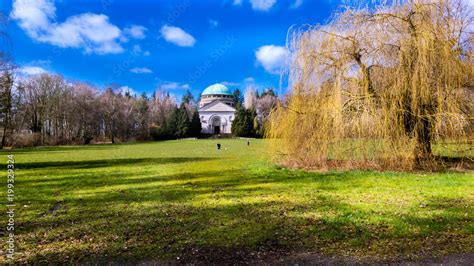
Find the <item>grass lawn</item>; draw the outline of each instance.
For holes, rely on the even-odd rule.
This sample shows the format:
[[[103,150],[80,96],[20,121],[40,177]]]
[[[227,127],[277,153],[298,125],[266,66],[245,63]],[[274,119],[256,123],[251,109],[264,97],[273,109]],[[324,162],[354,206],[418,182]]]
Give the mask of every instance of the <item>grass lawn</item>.
[[[474,252],[474,173],[383,173],[363,171],[314,173],[284,169],[270,164],[263,140],[252,140],[250,147],[246,146],[245,140],[185,140],[134,144],[73,146],[0,151],[4,168],[7,154],[14,154],[16,163],[15,181],[17,262],[40,263],[84,262],[117,262],[158,259],[180,261],[242,261],[307,251],[321,254],[383,260]],[[3,210],[0,221],[5,229],[7,216]],[[4,182],[0,195],[5,203],[6,186]],[[218,152],[214,145],[219,141],[224,149]],[[0,257],[1,265],[7,261],[3,253]]]

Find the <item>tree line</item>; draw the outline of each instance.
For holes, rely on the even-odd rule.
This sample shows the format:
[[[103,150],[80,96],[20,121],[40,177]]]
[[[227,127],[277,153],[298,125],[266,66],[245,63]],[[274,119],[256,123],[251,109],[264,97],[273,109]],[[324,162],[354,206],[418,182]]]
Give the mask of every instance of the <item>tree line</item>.
[[[15,68],[3,68],[0,74],[0,118],[2,129],[2,147],[7,146],[21,147],[30,146],[101,143],[106,142],[114,143],[119,142],[174,139],[201,136],[201,123],[196,102],[189,89],[183,96],[179,105],[175,97],[164,91],[157,90],[149,97],[144,93],[138,96],[122,90],[119,85],[110,85],[104,91],[82,82],[69,82],[59,75],[46,73],[27,77],[15,77]],[[270,109],[275,106],[277,97],[272,90],[264,91],[261,96],[257,93],[249,94],[250,104],[246,107],[240,90],[236,89],[234,93],[234,99],[237,111],[232,131],[235,136],[258,137],[263,136],[263,126]]]
[[[27,146],[73,144],[88,144],[92,142],[122,142],[136,140],[167,139],[175,138],[196,137],[200,135],[201,127],[196,105],[193,100],[192,95],[188,91],[179,107],[175,98],[163,91],[156,91],[150,98],[144,93],[139,96],[133,95],[127,91],[123,92],[118,85],[110,86],[102,91],[88,84],[78,82],[72,83],[67,81],[59,75],[43,74],[25,78],[14,78],[14,70],[10,68],[2,71],[0,75],[1,88],[0,99],[0,119],[3,130],[2,139],[2,146]]]

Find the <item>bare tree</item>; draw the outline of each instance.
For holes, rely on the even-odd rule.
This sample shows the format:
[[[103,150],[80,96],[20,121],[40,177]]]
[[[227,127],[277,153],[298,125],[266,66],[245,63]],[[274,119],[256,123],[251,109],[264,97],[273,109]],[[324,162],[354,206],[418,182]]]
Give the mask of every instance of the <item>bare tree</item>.
[[[118,95],[114,92],[112,88],[107,88],[101,97],[101,102],[103,109],[104,113],[105,133],[107,135],[109,135],[112,143],[115,143],[115,138],[117,131],[117,127],[119,112],[119,108]]]
[[[250,85],[246,87],[244,98],[244,104],[245,108],[250,109],[254,109],[256,108],[257,100],[257,90],[254,86]]]
[[[71,107],[71,113],[70,115],[72,127],[72,131],[71,135],[73,139],[80,139],[82,144],[89,144],[95,137],[100,135],[100,126],[101,116],[100,118],[99,94],[96,89],[86,84],[81,83],[77,83],[72,86],[73,101]]]
[[[5,146],[7,140],[7,136],[11,129],[12,103],[14,80],[13,76],[14,70],[14,66],[7,50],[6,49],[8,46],[9,41],[9,37],[4,28],[6,24],[6,19],[4,14],[0,12],[0,41],[2,44],[2,50],[0,50],[0,117],[2,124],[2,132],[1,149]]]
[[[0,72],[0,90],[1,88],[0,97],[0,116],[2,124],[3,130],[2,135],[1,146],[2,150],[5,145],[6,145],[7,137],[11,130],[12,118],[13,96],[13,72],[8,70]]]

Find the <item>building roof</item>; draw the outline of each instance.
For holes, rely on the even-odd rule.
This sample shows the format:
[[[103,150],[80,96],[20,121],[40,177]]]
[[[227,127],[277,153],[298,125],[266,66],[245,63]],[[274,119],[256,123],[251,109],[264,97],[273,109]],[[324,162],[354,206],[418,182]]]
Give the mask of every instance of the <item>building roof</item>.
[[[215,84],[206,88],[202,93],[202,95],[232,95],[232,93],[230,89],[225,86],[221,84]]]
[[[235,112],[236,110],[234,107],[225,102],[219,100],[215,100],[202,106],[197,110],[200,112],[217,112],[215,113],[224,112]]]

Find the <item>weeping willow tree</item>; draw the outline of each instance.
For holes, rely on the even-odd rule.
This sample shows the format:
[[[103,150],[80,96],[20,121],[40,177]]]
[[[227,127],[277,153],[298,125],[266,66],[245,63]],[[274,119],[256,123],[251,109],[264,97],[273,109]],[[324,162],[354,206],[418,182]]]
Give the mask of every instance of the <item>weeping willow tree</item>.
[[[454,141],[465,141],[472,127],[473,109],[473,94],[472,29],[472,8],[462,0],[443,0],[433,1],[411,0],[368,8],[348,8],[339,14],[329,24],[290,30],[287,41],[289,86],[291,90],[284,101],[272,113],[267,134],[272,141],[272,147],[283,159],[285,163],[305,167],[330,168],[334,167],[411,169],[419,167],[431,167],[440,161],[432,146],[449,147],[443,144]],[[454,148],[467,149],[461,145],[449,145]]]

